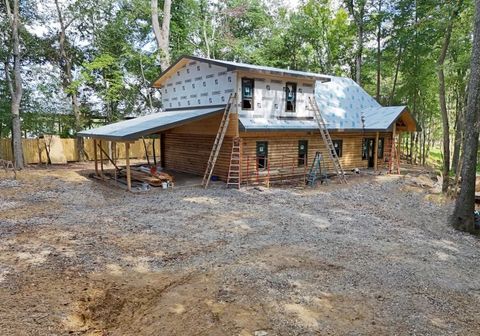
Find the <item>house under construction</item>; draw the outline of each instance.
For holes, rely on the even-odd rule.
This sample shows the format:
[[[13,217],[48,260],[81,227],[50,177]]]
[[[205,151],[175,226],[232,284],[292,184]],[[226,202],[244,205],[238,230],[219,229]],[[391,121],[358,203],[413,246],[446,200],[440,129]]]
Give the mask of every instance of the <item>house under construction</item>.
[[[83,131],[78,135],[98,140],[128,143],[144,136],[155,135],[160,138],[161,166],[169,170],[205,176],[204,185],[214,176],[233,184],[281,180],[308,175],[317,153],[321,153],[325,170],[343,176],[343,171],[355,168],[382,168],[397,169],[398,162],[397,137],[402,132],[412,132],[417,130],[417,124],[405,106],[383,107],[351,79],[290,70],[189,56],[183,56],[175,62],[151,84],[161,91],[163,105],[166,111]]]

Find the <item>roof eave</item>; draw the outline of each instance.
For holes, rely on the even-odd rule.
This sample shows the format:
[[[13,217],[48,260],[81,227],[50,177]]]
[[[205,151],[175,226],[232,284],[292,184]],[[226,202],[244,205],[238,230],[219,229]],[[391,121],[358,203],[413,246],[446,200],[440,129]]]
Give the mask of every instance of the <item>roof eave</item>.
[[[395,118],[390,124],[388,127],[388,130],[393,131],[393,127],[400,118],[401,118],[402,114],[407,113],[408,113],[409,117],[412,119],[415,124],[415,130],[416,132],[420,132],[422,130],[414,116],[411,114],[407,106],[403,106],[403,108],[402,110]]]
[[[142,131],[135,132],[124,136],[107,135],[87,133],[89,132],[87,131],[77,133],[77,136],[95,139],[99,140],[116,141],[120,142],[123,141],[134,141],[144,136],[152,135],[163,131],[177,127],[212,116],[223,111],[225,107],[223,107],[211,112],[196,116],[183,120],[152,128]]]

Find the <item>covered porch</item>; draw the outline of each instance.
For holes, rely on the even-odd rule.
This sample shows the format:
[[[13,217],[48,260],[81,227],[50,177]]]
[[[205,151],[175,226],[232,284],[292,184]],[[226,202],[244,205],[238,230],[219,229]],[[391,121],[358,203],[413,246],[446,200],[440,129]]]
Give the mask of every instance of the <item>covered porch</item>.
[[[168,181],[170,176],[174,173],[179,180],[180,184],[187,184],[187,172],[178,173],[173,170],[168,170],[165,164],[167,152],[167,143],[165,135],[167,131],[184,126],[193,122],[203,120],[216,115],[223,111],[223,108],[215,107],[213,108],[207,108],[187,110],[181,110],[169,112],[162,112],[119,122],[92,129],[79,132],[79,136],[93,139],[94,145],[94,151],[95,177],[104,180],[108,178],[117,179],[117,175],[124,170],[118,164],[117,150],[119,146],[124,150],[126,183],[126,189],[132,192],[132,179],[141,174],[148,174],[148,165],[151,169],[151,175],[158,178],[160,182],[164,180]],[[133,167],[130,154],[130,148],[133,142],[139,139],[152,138],[159,139],[159,158],[152,158],[155,168],[150,164],[145,166]],[[104,165],[105,159],[114,166],[113,176],[107,176]],[[112,147],[116,150],[109,151],[105,150],[105,142],[110,142]]]

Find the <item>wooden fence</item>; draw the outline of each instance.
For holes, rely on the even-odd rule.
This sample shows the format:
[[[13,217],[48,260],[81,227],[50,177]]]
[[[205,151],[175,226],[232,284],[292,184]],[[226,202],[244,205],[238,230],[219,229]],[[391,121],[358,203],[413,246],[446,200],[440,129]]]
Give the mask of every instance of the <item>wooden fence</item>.
[[[46,148],[47,148],[45,139],[22,139],[25,164],[30,164],[47,163],[48,160]],[[77,148],[75,139],[60,139],[63,146],[63,152],[67,161],[72,162],[78,161]],[[145,150],[143,140],[138,140],[130,145],[130,158],[135,159],[146,159]],[[13,160],[11,141],[10,139],[0,139],[0,159]],[[155,149],[157,161],[160,161],[160,139],[145,139],[145,143],[147,147],[147,152],[152,162],[153,152],[153,141],[155,141]],[[84,147],[87,160],[94,160],[94,147],[92,139],[84,139]],[[116,148],[117,159],[126,159],[124,143],[117,143]],[[102,147],[106,153],[110,153],[116,147],[111,145],[109,141],[102,141]]]

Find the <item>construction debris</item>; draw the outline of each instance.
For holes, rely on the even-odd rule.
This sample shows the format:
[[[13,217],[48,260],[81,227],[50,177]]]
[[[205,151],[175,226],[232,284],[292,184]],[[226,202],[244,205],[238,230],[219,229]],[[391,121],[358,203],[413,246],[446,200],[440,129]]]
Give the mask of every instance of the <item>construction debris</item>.
[[[164,188],[173,186],[174,180],[173,176],[167,173],[163,172],[159,172],[154,169],[150,169],[146,167],[142,166],[132,167],[131,174],[132,179],[137,181],[146,183],[154,187],[160,187]],[[121,169],[120,176],[126,176],[126,169]]]
[[[16,171],[15,166],[12,161],[11,161],[0,159],[0,167],[2,167],[5,171],[5,173],[8,173],[8,171],[12,171],[14,175],[14,179],[16,179],[17,175],[16,176]]]

